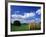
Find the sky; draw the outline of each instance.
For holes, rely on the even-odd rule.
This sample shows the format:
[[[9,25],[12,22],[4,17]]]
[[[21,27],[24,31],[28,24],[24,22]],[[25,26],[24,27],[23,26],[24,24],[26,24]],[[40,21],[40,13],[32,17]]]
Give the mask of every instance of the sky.
[[[41,8],[36,6],[21,6],[11,5],[10,9],[11,7],[11,23],[12,23],[16,20],[18,20],[22,23],[30,23],[35,21],[37,23],[41,21]]]

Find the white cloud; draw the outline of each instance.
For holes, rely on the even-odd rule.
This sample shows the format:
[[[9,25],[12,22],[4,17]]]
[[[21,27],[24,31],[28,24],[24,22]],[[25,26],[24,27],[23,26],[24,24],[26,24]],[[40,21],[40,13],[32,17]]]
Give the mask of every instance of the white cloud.
[[[27,19],[27,17],[31,17],[35,16],[35,13],[31,12],[32,13],[25,13],[24,15]]]
[[[30,20],[25,20],[25,18],[22,22],[21,20],[21,23],[31,23],[36,21],[34,19]]]
[[[34,18],[33,20],[32,18],[31,22],[35,22]]]
[[[39,9],[35,12],[39,15],[41,14],[41,9]]]
[[[12,18],[26,18],[35,16],[35,13],[31,12],[32,13],[24,13],[24,15],[20,15],[16,14],[11,15]]]
[[[10,16],[15,19],[16,18],[24,18],[22,17],[24,16],[15,14]]]
[[[34,19],[36,20],[36,23],[41,22],[41,19],[39,18]]]
[[[12,23],[16,20],[18,20],[22,22],[31,22],[27,20],[24,20],[29,17],[34,17],[35,15],[36,14],[32,12],[30,13],[24,13],[24,15],[20,15],[16,14],[11,15],[12,19],[11,17]]]

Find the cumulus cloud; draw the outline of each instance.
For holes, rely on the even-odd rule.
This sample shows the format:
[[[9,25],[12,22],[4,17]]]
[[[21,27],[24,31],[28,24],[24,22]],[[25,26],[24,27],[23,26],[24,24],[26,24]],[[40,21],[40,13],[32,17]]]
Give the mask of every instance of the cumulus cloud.
[[[35,16],[35,13],[24,13],[24,15],[20,15],[16,14],[11,15],[12,18],[18,18],[16,17],[21,18],[26,18]]]
[[[41,22],[41,19],[39,18],[35,18],[36,23]]]
[[[39,15],[41,14],[41,9],[39,9],[35,12]]]
[[[35,13],[31,12],[32,13],[26,13],[25,12],[24,17],[31,17],[35,16]]]
[[[23,18],[23,16],[22,15],[14,14],[10,16],[15,19],[16,18]]]
[[[29,23],[29,20],[24,20],[29,17],[34,17],[35,15],[35,13],[31,12],[29,13],[24,13],[24,15],[20,15],[16,14],[11,15],[12,19],[11,17],[12,23],[16,20],[18,20],[22,22],[27,22],[28,21]]]

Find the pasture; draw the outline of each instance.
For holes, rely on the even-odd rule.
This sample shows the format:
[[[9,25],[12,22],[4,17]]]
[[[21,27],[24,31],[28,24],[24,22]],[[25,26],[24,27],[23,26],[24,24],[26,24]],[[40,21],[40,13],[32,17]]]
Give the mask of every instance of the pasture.
[[[39,24],[33,24],[35,25],[23,23],[22,22],[21,26],[19,26],[11,25],[11,31],[24,31],[35,30],[40,30],[41,29],[41,25]]]

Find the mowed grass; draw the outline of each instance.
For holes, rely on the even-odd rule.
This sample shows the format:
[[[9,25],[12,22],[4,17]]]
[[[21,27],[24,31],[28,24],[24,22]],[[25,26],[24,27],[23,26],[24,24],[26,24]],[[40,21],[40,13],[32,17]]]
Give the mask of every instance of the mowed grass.
[[[31,26],[28,24],[23,24],[20,26],[11,25],[11,31],[24,31],[35,30],[40,30],[41,29],[41,25],[40,24],[38,25],[36,24],[33,30],[32,24]]]
[[[26,25],[17,26],[11,25],[11,31],[28,31],[29,29],[29,25],[28,24]]]

